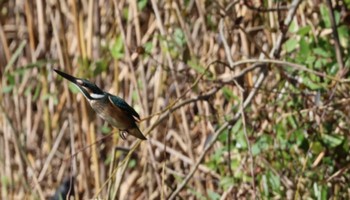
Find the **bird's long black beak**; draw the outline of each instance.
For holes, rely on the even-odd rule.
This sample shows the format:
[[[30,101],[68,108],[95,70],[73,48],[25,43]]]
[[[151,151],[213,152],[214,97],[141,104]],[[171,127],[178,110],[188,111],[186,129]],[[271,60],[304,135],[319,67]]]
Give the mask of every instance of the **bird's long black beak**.
[[[81,85],[80,84],[77,80],[79,80],[79,79],[70,75],[60,71],[56,69],[53,69],[54,71],[64,78],[77,85]]]

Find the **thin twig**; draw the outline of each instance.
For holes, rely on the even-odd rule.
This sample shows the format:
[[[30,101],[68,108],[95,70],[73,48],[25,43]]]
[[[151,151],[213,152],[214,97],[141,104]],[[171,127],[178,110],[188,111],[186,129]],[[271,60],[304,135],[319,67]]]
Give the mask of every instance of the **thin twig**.
[[[256,199],[257,196],[256,191],[255,182],[254,163],[254,159],[253,155],[249,138],[247,131],[246,125],[246,121],[245,117],[243,104],[241,103],[240,110],[243,127],[243,129],[245,137],[247,143],[248,151],[251,162],[250,167],[250,172],[252,177],[253,195],[254,193],[253,199]],[[240,92],[241,102],[243,102],[244,100],[244,96],[243,92]]]
[[[342,48],[340,44],[339,36],[335,19],[334,14],[334,10],[332,6],[332,1],[330,0],[326,0],[326,2],[329,12],[330,19],[332,31],[334,39],[334,43],[336,56],[337,60],[338,63],[340,68],[339,71],[341,73],[344,68],[344,66],[342,52]],[[341,77],[341,75],[338,76]]]
[[[337,82],[344,83],[350,82],[350,79],[339,79],[341,78],[331,76],[324,73],[319,72],[308,68],[306,66],[293,63],[285,61],[278,60],[264,59],[246,59],[248,60],[243,60],[235,62],[231,67],[232,67],[248,63],[265,64],[277,64],[277,66],[281,66],[282,68],[285,64],[286,65],[295,69],[296,70],[303,71],[314,74],[318,76],[326,78]],[[249,71],[257,67],[249,68]]]
[[[63,124],[61,129],[55,141],[53,146],[50,151],[49,155],[47,156],[46,161],[45,161],[41,171],[39,174],[38,178],[37,178],[39,182],[42,180],[48,168],[50,163],[54,156],[54,155],[56,152],[62,139],[66,129],[68,127],[68,123],[66,120]]]

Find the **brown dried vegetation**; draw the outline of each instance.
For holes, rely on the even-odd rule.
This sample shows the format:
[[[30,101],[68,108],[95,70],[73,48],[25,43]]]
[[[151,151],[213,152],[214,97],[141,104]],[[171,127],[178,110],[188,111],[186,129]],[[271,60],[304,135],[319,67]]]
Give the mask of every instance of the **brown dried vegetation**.
[[[46,199],[52,196],[60,185],[74,189],[74,199],[262,199],[349,198],[349,136],[350,120],[348,67],[349,37],[345,37],[349,29],[346,20],[349,13],[346,1],[322,2],[312,0],[274,1],[270,0],[224,1],[157,1],[153,0],[111,1],[57,1],[1,0],[0,5],[0,75],[1,79],[0,114],[0,199]],[[122,97],[138,111],[142,119],[140,127],[149,140],[140,141],[130,135],[124,142],[114,130],[95,115],[83,95],[53,72],[53,67],[92,81],[105,90]],[[74,177],[74,184],[66,186],[70,177]]]

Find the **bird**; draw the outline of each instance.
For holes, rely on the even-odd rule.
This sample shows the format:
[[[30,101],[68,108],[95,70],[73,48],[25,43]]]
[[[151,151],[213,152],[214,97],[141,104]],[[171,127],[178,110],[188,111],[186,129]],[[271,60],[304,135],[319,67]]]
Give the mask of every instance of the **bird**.
[[[70,178],[66,178],[63,182],[57,189],[54,195],[54,196],[51,197],[50,200],[58,200],[69,199],[70,196],[73,196],[74,198],[74,183],[75,178],[73,177],[68,177]]]
[[[53,69],[56,73],[74,84],[81,92],[85,97],[94,111],[103,119],[113,126],[119,129],[119,134],[122,139],[126,139],[127,134],[131,135],[142,140],[146,140],[147,139],[140,130],[136,122],[139,122],[140,118],[139,114],[125,101],[121,98],[104,91],[95,84],[85,79],[81,78],[77,78],[56,69]]]

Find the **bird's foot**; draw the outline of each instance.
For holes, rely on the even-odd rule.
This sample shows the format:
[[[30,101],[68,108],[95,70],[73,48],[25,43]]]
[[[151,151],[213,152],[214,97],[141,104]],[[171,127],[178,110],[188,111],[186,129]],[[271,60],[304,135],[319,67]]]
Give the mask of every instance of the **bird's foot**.
[[[128,132],[124,130],[119,130],[119,134],[122,139],[125,140],[126,140],[127,134],[128,136]]]

